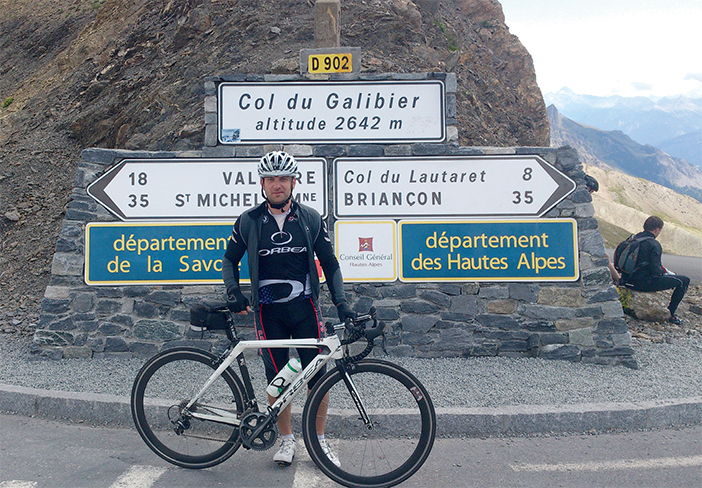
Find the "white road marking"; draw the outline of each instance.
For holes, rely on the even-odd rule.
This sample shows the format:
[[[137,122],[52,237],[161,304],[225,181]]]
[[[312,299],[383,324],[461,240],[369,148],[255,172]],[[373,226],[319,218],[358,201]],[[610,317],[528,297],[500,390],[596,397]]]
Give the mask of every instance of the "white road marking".
[[[292,488],[308,488],[312,487],[319,488],[327,486],[330,487],[335,485],[332,481],[323,474],[312,460],[304,446],[299,446],[296,455],[296,460],[294,461],[295,473]]]
[[[514,471],[521,471],[538,472],[542,471],[555,472],[580,471],[597,471],[616,470],[672,468],[698,466],[702,466],[702,456],[690,456],[686,457],[677,457],[646,459],[630,459],[581,463],[547,464],[528,464],[510,465]]]
[[[39,484],[33,481],[13,480],[9,480],[11,481],[6,481],[0,482],[0,488],[34,488]]]
[[[167,470],[166,468],[150,466],[132,466],[115,481],[109,488],[150,488],[160,476],[164,474]]]

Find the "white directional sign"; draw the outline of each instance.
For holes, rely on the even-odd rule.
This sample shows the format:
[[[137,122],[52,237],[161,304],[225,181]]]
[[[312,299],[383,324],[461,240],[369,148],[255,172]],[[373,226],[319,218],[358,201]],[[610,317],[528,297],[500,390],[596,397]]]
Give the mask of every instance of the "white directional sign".
[[[338,158],[334,162],[335,214],[338,218],[359,217],[452,217],[541,216],[572,192],[576,184],[537,155],[513,156],[437,157],[380,159]]]
[[[121,220],[144,219],[230,219],[263,202],[260,181],[257,172],[258,159],[124,159],[88,187],[87,192]],[[293,197],[299,201],[315,209],[325,217],[327,213],[326,180],[326,161],[320,158],[299,158],[298,163],[299,173]]]
[[[225,144],[289,142],[298,143],[321,142],[325,143],[418,142],[439,142],[445,139],[445,122],[444,85],[441,80],[424,81],[389,81],[250,83],[220,83],[218,105],[219,127],[219,142]]]

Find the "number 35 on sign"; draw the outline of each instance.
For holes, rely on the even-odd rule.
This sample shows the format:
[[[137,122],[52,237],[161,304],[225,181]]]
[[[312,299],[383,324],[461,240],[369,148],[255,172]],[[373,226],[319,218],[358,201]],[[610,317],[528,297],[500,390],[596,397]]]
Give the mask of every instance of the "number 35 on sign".
[[[309,73],[348,73],[352,72],[352,53],[340,53],[338,54],[313,54],[309,55],[308,61]]]

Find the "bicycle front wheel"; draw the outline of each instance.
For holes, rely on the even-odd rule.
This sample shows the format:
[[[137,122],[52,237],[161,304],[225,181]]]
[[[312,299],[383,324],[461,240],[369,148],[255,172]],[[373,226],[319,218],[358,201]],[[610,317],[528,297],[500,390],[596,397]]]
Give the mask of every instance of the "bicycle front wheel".
[[[208,352],[192,348],[176,348],[157,354],[144,365],[136,377],[131,394],[131,411],[136,428],[142,438],[153,451],[168,462],[186,468],[200,469],[216,465],[229,458],[239,447],[239,426],[230,424],[194,418],[189,412],[210,413],[215,417],[223,414],[234,418],[243,410],[244,402],[243,388],[238,377],[228,369],[209,387],[201,399],[186,412],[183,408],[197,393],[216,369],[216,357]]]
[[[436,417],[433,405],[425,388],[411,373],[392,363],[376,360],[366,360],[346,366],[350,380],[370,420],[369,424],[362,420],[342,371],[338,368],[329,372],[319,381],[308,397],[303,414],[303,433],[306,446],[311,457],[323,472],[333,480],[344,485],[354,487],[389,487],[403,482],[415,473],[426,460],[432,448],[436,432]],[[324,451],[318,438],[317,425],[327,407],[328,412],[324,434],[332,452],[337,456],[341,466],[337,466]]]

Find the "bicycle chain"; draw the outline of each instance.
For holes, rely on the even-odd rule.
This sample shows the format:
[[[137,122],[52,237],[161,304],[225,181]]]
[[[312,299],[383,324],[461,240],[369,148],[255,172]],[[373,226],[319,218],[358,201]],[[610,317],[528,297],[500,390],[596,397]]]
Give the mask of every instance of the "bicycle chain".
[[[212,437],[208,437],[187,433],[190,427],[186,427],[180,434],[176,432],[178,436],[199,439],[204,440],[221,442],[227,444],[232,444],[241,443],[240,439],[235,442],[230,442],[229,439],[220,439]],[[178,406],[179,416],[180,417],[177,421],[169,418],[170,423],[173,425],[174,429],[177,429],[177,424],[184,419],[190,424],[190,418],[184,417],[182,412],[185,408],[187,401],[183,400]],[[199,406],[205,410],[207,410],[207,408],[204,404]],[[233,426],[237,428],[239,427]]]
[[[215,441],[227,444],[239,444],[242,442],[239,440],[235,441],[237,442],[232,442],[227,439],[219,439],[211,437],[199,436],[198,435],[182,433],[183,434],[180,434],[181,437],[185,437],[206,440],[211,441]]]

